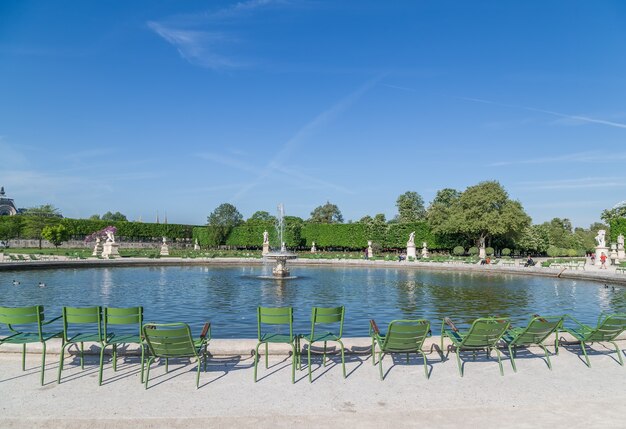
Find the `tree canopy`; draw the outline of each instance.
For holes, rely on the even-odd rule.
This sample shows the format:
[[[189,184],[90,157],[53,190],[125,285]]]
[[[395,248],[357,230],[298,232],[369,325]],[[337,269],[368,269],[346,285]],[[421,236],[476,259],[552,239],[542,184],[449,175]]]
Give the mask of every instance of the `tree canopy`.
[[[423,198],[416,192],[408,191],[398,197],[396,202],[396,206],[398,209],[397,221],[401,223],[407,223],[421,221],[425,219],[426,212],[425,210]]]
[[[308,222],[317,223],[343,223],[343,217],[337,205],[331,203],[327,201],[327,203],[321,206],[316,207],[311,213],[311,217]]]
[[[56,247],[60,245],[69,238],[69,232],[64,225],[58,224],[60,225],[46,226],[42,229],[41,236],[45,239],[51,243]]]
[[[521,204],[517,201],[510,200],[506,191],[497,181],[485,181],[469,187],[457,197],[456,193],[446,190],[440,191],[430,208],[429,219],[432,230],[437,234],[460,234],[471,240],[478,245],[482,241],[492,237],[517,237],[530,223],[530,218],[525,212]]]
[[[262,223],[275,223],[276,221],[276,217],[271,215],[269,212],[265,211],[257,211],[249,218],[248,218],[247,222]]]
[[[234,205],[227,203],[223,203],[214,210],[207,218],[208,225],[213,227],[209,229],[212,233],[209,239],[213,245],[220,245],[224,243],[228,235],[233,228],[239,225],[243,222],[243,216],[238,211]]]
[[[62,217],[59,209],[49,204],[29,208],[22,214],[23,218],[24,232],[27,236],[37,237],[39,241],[39,248],[41,248],[42,232],[44,228],[49,225],[54,225],[60,221]]]

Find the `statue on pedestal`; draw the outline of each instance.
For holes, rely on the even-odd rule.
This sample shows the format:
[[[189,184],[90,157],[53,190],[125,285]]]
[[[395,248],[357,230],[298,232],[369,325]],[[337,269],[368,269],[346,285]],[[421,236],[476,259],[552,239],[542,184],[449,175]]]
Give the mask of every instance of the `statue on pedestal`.
[[[415,241],[414,243],[415,237],[415,231],[414,231],[410,233],[409,239],[407,243],[407,261],[409,257],[410,258],[416,259],[416,254]]]
[[[316,253],[316,248],[314,240],[312,243],[311,252],[312,253]]]
[[[265,255],[269,253],[270,252],[269,245],[269,234],[267,230],[266,229],[263,233],[263,235],[262,254]]]
[[[162,243],[160,251],[160,256],[169,256],[169,248],[167,244],[167,240],[166,237],[162,237]]]

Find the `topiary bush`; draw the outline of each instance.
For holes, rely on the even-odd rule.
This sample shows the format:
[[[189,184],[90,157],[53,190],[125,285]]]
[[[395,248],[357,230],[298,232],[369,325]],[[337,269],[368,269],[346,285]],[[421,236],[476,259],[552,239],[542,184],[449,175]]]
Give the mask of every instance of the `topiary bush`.
[[[549,257],[556,257],[560,255],[560,249],[553,245],[549,246],[546,252]]]
[[[468,253],[472,256],[478,255],[479,251],[479,249],[478,248],[474,246],[475,247],[471,247],[468,249]]]
[[[577,250],[573,249],[567,249],[567,256],[572,257],[574,257],[578,255],[578,254]]]
[[[503,248],[501,252],[502,256],[510,256],[511,252],[511,249],[507,248]]]
[[[494,248],[492,247],[487,247],[485,250],[486,254],[489,256],[493,256],[494,252]]]
[[[453,254],[456,256],[462,256],[465,252],[465,250],[463,246],[455,246],[453,250]]]

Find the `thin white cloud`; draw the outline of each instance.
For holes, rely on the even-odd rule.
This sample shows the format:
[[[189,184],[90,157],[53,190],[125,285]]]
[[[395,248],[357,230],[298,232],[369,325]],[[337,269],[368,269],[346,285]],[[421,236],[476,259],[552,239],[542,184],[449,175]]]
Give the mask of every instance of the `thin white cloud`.
[[[496,102],[489,100],[475,98],[454,96],[453,98],[480,103],[494,105],[504,107],[521,109],[547,114],[558,117],[581,122],[597,124],[626,129],[626,124],[617,122],[580,115],[573,115],[542,109],[517,105],[508,104]]]
[[[314,135],[317,130],[332,122],[345,111],[364,94],[377,84],[383,76],[379,76],[366,83],[352,93],[321,113],[295,133],[293,137],[287,141],[260,173],[257,178],[241,189],[238,193],[234,195],[233,200],[237,200],[244,196],[249,191],[259,185],[275,170],[284,169],[283,164],[299,145]]]
[[[244,63],[236,61],[217,52],[217,49],[228,42],[232,42],[235,40],[222,32],[212,32],[171,28],[156,22],[148,22],[149,27],[165,40],[176,48],[182,58],[192,64],[212,69],[228,69],[244,67]]]
[[[619,188],[626,187],[626,177],[586,177],[588,178],[554,180],[550,181],[524,181],[516,183],[516,188],[517,188],[529,191],[542,190],[580,190],[600,188]]]
[[[560,155],[549,157],[543,157],[523,160],[503,161],[495,162],[489,165],[493,167],[500,166],[505,166],[521,164],[540,164],[565,162],[569,163],[574,162],[586,163],[597,162],[607,162],[607,154],[596,151],[594,152],[588,151],[586,152],[582,152]],[[612,153],[610,157],[611,160],[626,160],[626,152],[621,153]]]
[[[244,19],[246,15],[274,6],[284,6],[292,3],[287,1],[273,0],[252,0],[240,2],[221,9],[194,14],[177,15],[159,22],[155,21],[147,22],[148,27],[170,44],[176,48],[182,58],[192,64],[215,70],[225,70],[251,67],[256,61],[237,59],[231,48],[234,44],[245,44],[245,38],[238,36],[236,30],[224,31],[231,25]]]

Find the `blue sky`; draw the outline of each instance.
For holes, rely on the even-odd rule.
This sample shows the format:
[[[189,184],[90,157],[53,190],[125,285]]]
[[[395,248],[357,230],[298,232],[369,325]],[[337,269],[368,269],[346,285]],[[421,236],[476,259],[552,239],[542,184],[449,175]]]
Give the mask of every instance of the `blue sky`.
[[[406,191],[417,191],[429,202],[439,188],[450,187],[462,190],[483,180],[498,180],[538,223],[557,217],[568,217],[579,227],[598,220],[602,210],[625,200],[626,180],[626,4],[621,1],[393,1],[300,1],[296,0],[115,2],[75,1],[6,1],[0,2],[0,183],[22,208],[51,202],[68,217],[85,217],[110,210],[124,213],[133,220],[151,221],[167,213],[169,222],[203,224],[211,211],[223,202],[233,203],[246,218],[258,209],[274,213],[278,203],[284,203],[287,214],[308,218],[311,211],[328,200],[338,205],[347,220],[383,212],[390,218],[396,214],[395,199]]]

